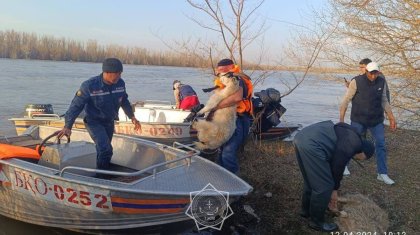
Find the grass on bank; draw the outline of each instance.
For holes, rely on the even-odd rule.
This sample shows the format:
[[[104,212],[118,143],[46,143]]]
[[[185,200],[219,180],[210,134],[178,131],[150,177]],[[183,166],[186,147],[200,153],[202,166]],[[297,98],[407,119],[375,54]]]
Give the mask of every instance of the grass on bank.
[[[239,155],[240,165],[240,176],[254,187],[254,191],[245,198],[245,204],[251,205],[255,212],[262,220],[255,225],[255,231],[260,234],[324,234],[307,228],[306,221],[298,216],[300,205],[301,191],[303,187],[303,181],[294,153],[292,142],[274,141],[267,141],[256,143],[248,142],[243,153]],[[419,184],[420,140],[420,131],[402,130],[391,131],[386,129],[386,141],[388,153],[388,169],[390,177],[396,181],[395,185],[386,185],[376,179],[376,158],[363,162],[364,169],[353,162],[350,166],[351,175],[343,179],[339,194],[361,193],[370,197],[383,209],[388,213],[390,223],[389,232],[406,232],[406,234],[420,234],[420,228]],[[266,194],[271,193],[271,197]]]

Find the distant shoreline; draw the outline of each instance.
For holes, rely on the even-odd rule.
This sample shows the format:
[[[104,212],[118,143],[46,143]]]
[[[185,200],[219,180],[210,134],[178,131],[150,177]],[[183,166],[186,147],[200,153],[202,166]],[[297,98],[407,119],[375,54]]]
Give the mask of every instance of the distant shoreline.
[[[332,74],[356,74],[359,72],[356,70],[348,70],[336,68],[324,68],[314,67],[309,70],[309,74],[319,74],[323,73]],[[259,66],[262,67],[254,70],[258,71],[267,70],[277,71],[300,72],[305,72],[306,68],[301,67],[275,66],[265,65],[267,66]],[[41,61],[63,62],[80,63],[100,63],[102,62],[88,61],[84,61],[62,60],[35,59],[19,58],[0,58],[0,59],[17,60]],[[156,65],[152,64],[138,64],[126,63],[124,60],[122,64],[131,65],[157,66],[173,67],[177,67],[194,68],[201,69],[210,68],[210,66],[183,66],[168,64],[160,64]],[[244,70],[253,70],[253,68],[245,67]]]

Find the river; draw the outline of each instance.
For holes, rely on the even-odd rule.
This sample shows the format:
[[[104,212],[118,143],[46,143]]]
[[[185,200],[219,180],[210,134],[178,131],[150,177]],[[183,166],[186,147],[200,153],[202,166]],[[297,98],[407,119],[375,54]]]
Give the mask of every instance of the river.
[[[100,73],[102,64],[96,63],[83,63],[28,60],[20,60],[0,59],[0,135],[15,135],[14,125],[8,119],[14,117],[20,117],[24,115],[25,104],[52,104],[55,112],[61,114],[65,112],[75,93],[83,81]],[[187,68],[156,66],[125,65],[122,76],[125,81],[129,98],[132,102],[140,100],[167,100],[174,101],[172,90],[172,82],[176,79],[192,86],[196,91],[202,103],[207,100],[208,94],[203,93],[201,89],[213,86],[212,77],[208,71],[192,68]],[[345,88],[341,82],[324,80],[317,76],[311,75],[292,93],[282,99],[283,106],[287,108],[287,112],[282,118],[282,124],[301,124],[305,126],[319,121],[328,120],[338,121],[338,110],[340,101]],[[29,233],[40,234],[68,234],[69,232],[65,230],[49,228],[23,223],[0,216],[0,234],[25,234]],[[272,75],[262,83],[258,84],[254,90],[258,91],[265,88],[272,87],[284,92],[287,88],[283,82],[288,82],[292,85],[294,79],[290,72],[279,72]]]
[[[8,119],[14,117],[20,117],[24,115],[25,104],[52,104],[55,112],[61,114],[65,112],[75,93],[83,81],[100,73],[102,64],[96,63],[85,63],[27,60],[20,60],[0,59],[0,135],[15,135],[14,127]],[[207,100],[208,94],[202,92],[201,89],[213,86],[212,77],[209,72],[200,69],[158,66],[124,65],[124,71],[122,76],[125,81],[129,98],[132,102],[140,100],[168,100],[174,102],[172,90],[172,82],[176,79],[192,86],[196,91],[202,103]],[[285,124],[301,124],[305,126],[312,123],[329,119],[338,122],[338,110],[340,101],[345,88],[341,82],[332,81],[320,79],[319,76],[310,75],[305,80],[294,92],[282,99],[282,103],[288,110],[281,120]],[[282,82],[287,82],[292,85],[294,79],[290,72],[277,72],[262,83],[257,84],[253,91],[257,91],[271,87],[275,88],[283,92],[288,88]]]

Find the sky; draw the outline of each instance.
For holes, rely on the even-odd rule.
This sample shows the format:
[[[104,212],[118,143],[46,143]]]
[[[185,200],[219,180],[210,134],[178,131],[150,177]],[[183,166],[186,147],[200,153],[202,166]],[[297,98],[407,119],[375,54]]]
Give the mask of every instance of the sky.
[[[184,0],[52,0],[0,0],[0,30],[12,30],[66,38],[80,41],[97,40],[101,45],[115,44],[123,46],[138,47],[159,51],[168,50],[163,42],[184,41],[188,39],[204,39],[218,40],[218,35],[197,25],[188,17],[193,17],[209,23],[209,18],[199,11],[193,8]],[[259,19],[266,19],[266,28],[264,40],[265,49],[275,56],[290,37],[290,33],[297,28],[285,22],[302,25],[311,24],[309,15],[313,9],[319,9],[325,5],[328,0],[266,0],[256,14]],[[247,50],[250,56],[257,54],[260,49],[257,44]],[[247,0],[251,5],[255,4],[255,0]],[[229,2],[226,0],[221,0],[221,2]]]

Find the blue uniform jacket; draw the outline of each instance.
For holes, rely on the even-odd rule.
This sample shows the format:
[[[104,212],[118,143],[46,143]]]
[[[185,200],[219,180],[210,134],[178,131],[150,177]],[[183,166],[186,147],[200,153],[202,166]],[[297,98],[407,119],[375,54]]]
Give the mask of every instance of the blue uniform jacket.
[[[84,108],[85,110],[87,120],[93,120],[103,122],[112,122],[118,118],[118,111],[120,107],[122,107],[126,115],[131,119],[134,115],[132,108],[130,104],[123,79],[119,79],[118,84],[108,85],[103,82],[102,74],[93,77],[82,83],[80,88],[73,99],[68,110],[65,115],[65,127],[71,129],[75,120]]]

